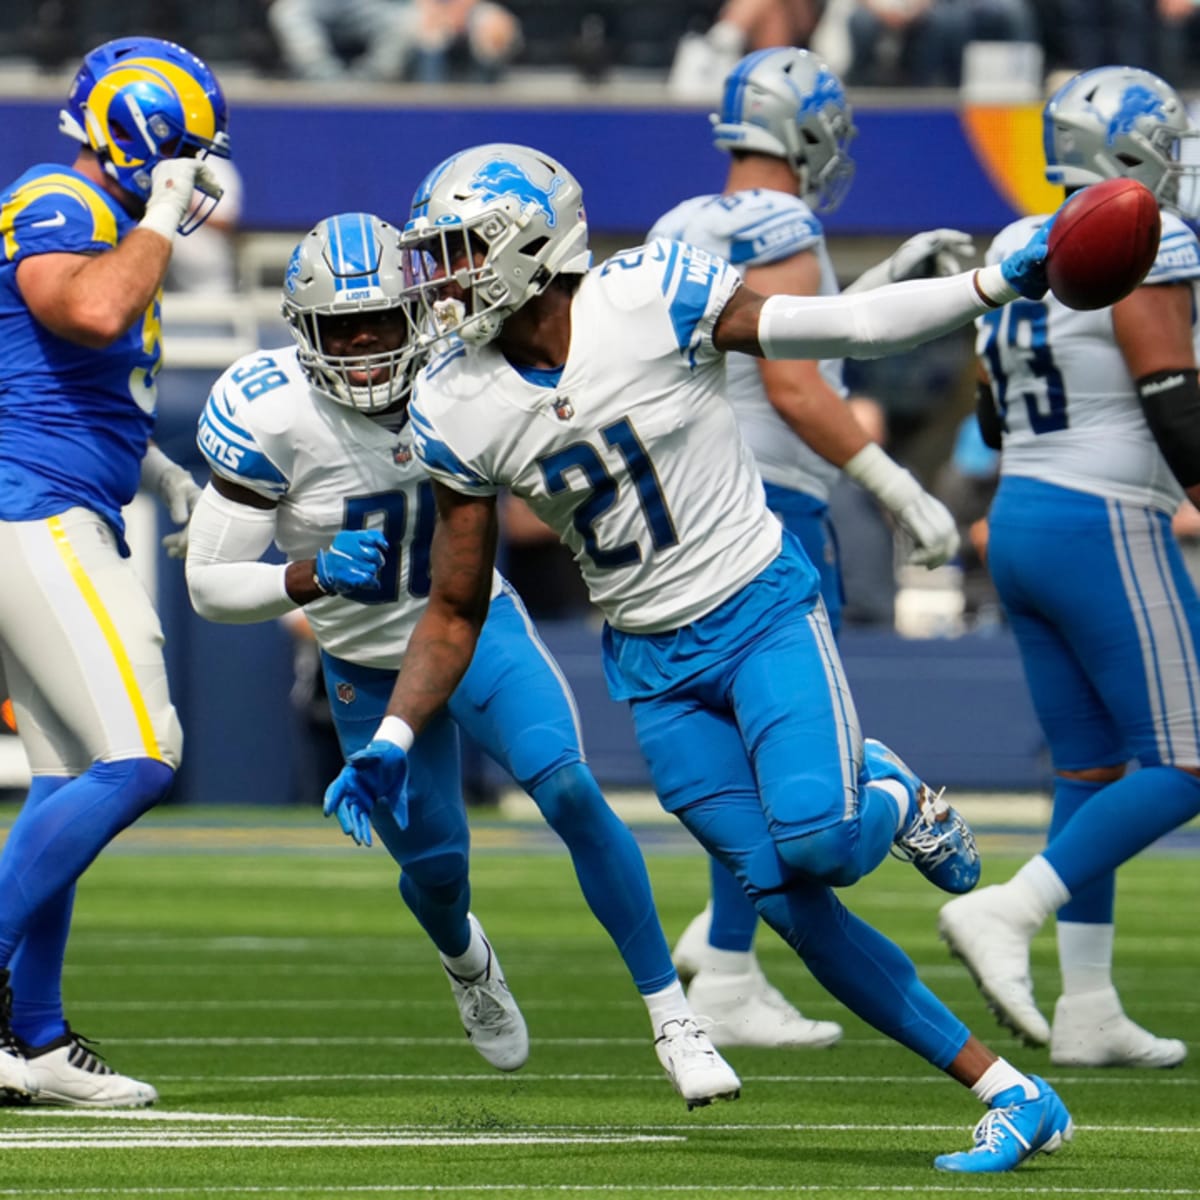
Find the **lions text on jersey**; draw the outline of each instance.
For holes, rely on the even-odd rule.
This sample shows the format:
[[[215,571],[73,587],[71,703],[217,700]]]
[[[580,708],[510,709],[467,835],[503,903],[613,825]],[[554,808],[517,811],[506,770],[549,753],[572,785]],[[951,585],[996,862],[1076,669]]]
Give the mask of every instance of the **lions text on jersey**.
[[[821,223],[801,198],[772,190],[758,189],[691,198],[659,218],[649,236],[666,237],[698,246],[732,263],[742,275],[749,268],[777,263],[803,252],[814,252],[820,264],[819,295],[836,295],[839,291],[836,275],[828,254]],[[727,360],[728,397],[765,482],[826,500],[839,471],[799,438],[769,402],[756,359],[735,353]],[[845,395],[841,358],[821,361],[820,372],[833,391]]]
[[[44,165],[31,168],[0,194],[0,336],[5,350],[0,359],[0,518],[17,521],[34,520],[80,505],[101,515],[119,536],[123,534],[121,511],[137,491],[142,461],[153,427],[156,398],[155,379],[161,360],[161,317],[158,297],[131,329],[105,349],[95,349],[56,336],[32,316],[16,285],[16,269],[27,256],[51,253],[94,254],[112,249],[135,223],[102,189],[71,168]]]
[[[314,391],[299,366],[295,347],[252,353],[236,361],[216,382],[200,420],[197,440],[214,473],[277,503],[275,542],[289,561],[311,557],[343,529],[380,528],[390,543],[379,591],[352,598],[333,595],[307,604],[304,610],[320,645],[329,654],[365,666],[396,670],[430,589],[429,554],[436,513],[431,485],[413,449],[410,429],[394,430]]]
[[[431,362],[420,375],[411,409],[418,453],[436,478],[465,494],[492,495],[504,486],[521,496],[575,553],[593,600],[615,628],[636,633],[676,628],[712,610],[760,572],[779,553],[782,528],[765,506],[761,478],[725,398],[724,356],[712,345],[712,325],[741,281],[734,267],[702,250],[664,239],[618,254],[586,275],[573,299],[571,344],[567,361],[553,386],[522,376],[492,344],[470,353],[458,346]]]
[[[977,318],[977,350],[991,378],[994,398],[1004,428],[1002,474],[1031,477],[1078,491],[1174,513],[1184,495],[1161,454],[1144,417],[1137,392],[1114,337],[1111,308],[1082,312],[1067,308],[1049,294],[1041,301],[1021,299]],[[1163,212],[1160,250],[1145,284],[1200,281],[1200,241],[1179,218]],[[1029,217],[1012,224],[1000,233],[988,251],[987,263],[996,263],[1024,244],[1046,217]],[[1194,343],[1200,352],[1200,327],[1194,327]]]

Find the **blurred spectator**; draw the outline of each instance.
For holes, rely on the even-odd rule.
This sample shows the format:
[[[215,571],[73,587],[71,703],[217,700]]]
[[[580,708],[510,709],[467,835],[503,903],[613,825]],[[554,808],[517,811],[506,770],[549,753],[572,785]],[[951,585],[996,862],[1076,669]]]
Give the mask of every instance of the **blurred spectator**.
[[[821,16],[826,0],[726,0],[711,27],[703,34],[688,32],[681,38],[668,81],[669,92],[678,99],[717,102],[726,75],[747,51],[783,46],[806,47]]]
[[[964,601],[963,616],[966,628],[988,628],[1004,622],[1004,615],[986,563],[987,513],[999,481],[999,452],[985,445],[977,417],[972,413],[964,419],[959,427],[951,457],[940,473],[934,491],[957,519],[961,540],[960,560]]]
[[[829,516],[838,550],[844,596],[842,620],[844,626],[890,628],[894,626],[897,585],[895,569],[895,536],[882,509],[874,497],[843,473],[832,487],[829,500]],[[878,402],[864,397],[852,397],[846,402],[870,439],[886,449],[888,438],[886,412]]]
[[[1029,0],[856,0],[848,21],[851,55],[846,84],[853,86],[960,86],[963,49],[970,41],[1037,41],[1037,27]]]
[[[223,190],[219,202],[205,223],[188,235],[177,239],[164,286],[168,290],[193,294],[230,295],[238,289],[236,232],[241,218],[243,189],[240,173],[229,159],[210,157],[206,162]]]
[[[415,77],[419,82],[440,83],[459,75],[482,82],[491,82],[497,79],[521,48],[522,36],[520,23],[512,12],[491,0],[415,0],[416,10],[415,34],[416,42]]]
[[[1157,72],[1177,87],[1196,87],[1200,81],[1200,0],[1157,0]]]
[[[413,46],[413,29],[416,15],[412,0],[266,0],[268,23],[277,42],[284,67],[293,77],[315,81],[339,80],[348,77],[374,81],[395,81],[404,75]]]
[[[586,589],[570,553],[555,533],[530,510],[524,501],[510,495],[504,495],[500,510],[501,532],[500,569],[519,594],[529,613],[536,620],[563,618],[588,615],[592,610]]]

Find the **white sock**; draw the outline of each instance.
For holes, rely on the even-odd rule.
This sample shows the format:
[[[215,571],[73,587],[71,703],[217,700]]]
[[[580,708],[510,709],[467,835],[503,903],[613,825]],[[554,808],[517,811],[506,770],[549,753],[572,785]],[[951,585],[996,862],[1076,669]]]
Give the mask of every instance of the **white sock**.
[[[908,789],[897,780],[889,779],[879,779],[871,781],[867,786],[882,791],[895,803],[897,810],[896,833],[899,834],[910,822],[915,814],[914,809],[914,800]]]
[[[1106,990],[1112,987],[1112,964],[1115,929],[1113,924],[1093,924],[1058,920],[1057,939],[1063,995],[1076,995]]]
[[[1008,895],[1012,907],[1008,915],[1013,916],[1031,932],[1035,932],[1050,914],[1054,912],[1070,899],[1070,894],[1053,868],[1043,856],[1037,855],[1024,865],[1009,882],[1000,886]]]
[[[1003,1058],[998,1058],[970,1088],[980,1101],[989,1107],[997,1096],[1014,1087],[1021,1087],[1027,1099],[1034,1099],[1037,1095],[1037,1087],[1032,1081]]]
[[[694,1017],[681,984],[677,980],[659,991],[643,996],[656,1038],[661,1034],[663,1025],[668,1021],[689,1019]]]
[[[470,923],[471,936],[467,948],[461,955],[456,956],[440,955],[442,961],[453,974],[461,979],[472,980],[478,977],[487,969],[490,959],[490,949],[479,928],[475,923]]]

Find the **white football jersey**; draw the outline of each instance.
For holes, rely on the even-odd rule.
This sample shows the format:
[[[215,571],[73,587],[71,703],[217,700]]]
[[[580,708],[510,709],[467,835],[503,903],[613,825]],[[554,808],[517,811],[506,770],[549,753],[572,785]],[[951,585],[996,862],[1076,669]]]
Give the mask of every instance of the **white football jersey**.
[[[634,633],[675,629],[711,611],[761,571],[781,550],[781,526],[765,505],[761,479],[725,396],[724,356],[712,345],[712,325],[741,281],[732,266],[696,247],[660,240],[616,255],[584,276],[571,306],[571,348],[557,384],[548,388],[523,377],[492,344],[471,352],[457,346],[426,365],[410,406],[418,452],[435,477],[466,494],[493,495],[503,486],[522,497],[574,552],[594,602],[614,627]]]
[[[990,376],[994,398],[1004,421],[1002,473],[1036,478],[1079,491],[1174,512],[1184,495],[1162,456],[1143,415],[1136,389],[1114,337],[1111,308],[1088,311],[1071,310],[1048,294],[1043,301],[1018,300],[977,318],[977,351]],[[1161,284],[1200,281],[1200,242],[1179,218],[1163,213],[1159,254],[1144,283]],[[1023,246],[1046,217],[1029,217],[1008,226],[993,242],[986,257],[990,265]],[[1200,354],[1200,328],[1193,318],[1193,342]]]
[[[431,484],[414,451],[410,424],[398,430],[312,390],[299,365],[295,347],[246,354],[225,371],[213,387],[199,422],[198,443],[215,473],[277,503],[275,543],[289,561],[312,557],[344,529],[380,528],[388,538],[389,547],[378,600],[364,603],[340,596],[322,598],[303,606],[319,645],[333,656],[371,667],[398,669],[410,636],[430,590],[429,553],[436,512]],[[498,575],[493,583],[493,596],[501,587]]]
[[[801,198],[774,190],[756,189],[689,199],[659,218],[649,237],[665,237],[701,247],[733,264],[743,276],[748,268],[776,263],[808,250],[816,254],[820,265],[819,295],[836,295],[839,291],[836,275],[827,251],[822,225]],[[756,357],[731,353],[727,363],[728,397],[765,481],[828,501],[830,489],[841,472],[810,448],[788,425],[768,400]],[[826,382],[836,393],[845,396],[842,359],[821,360],[819,369]]]

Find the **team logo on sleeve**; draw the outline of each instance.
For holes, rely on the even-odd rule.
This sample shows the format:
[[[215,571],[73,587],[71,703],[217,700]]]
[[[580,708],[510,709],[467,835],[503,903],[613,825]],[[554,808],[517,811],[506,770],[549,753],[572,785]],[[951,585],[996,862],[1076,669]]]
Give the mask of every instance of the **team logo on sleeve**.
[[[506,195],[512,195],[518,198],[523,207],[533,206],[544,215],[548,226],[555,227],[558,218],[551,202],[564,182],[559,176],[553,176],[549,189],[540,188],[517,164],[507,160],[493,160],[480,168],[471,180],[471,188],[480,193],[485,200],[494,200]]]

